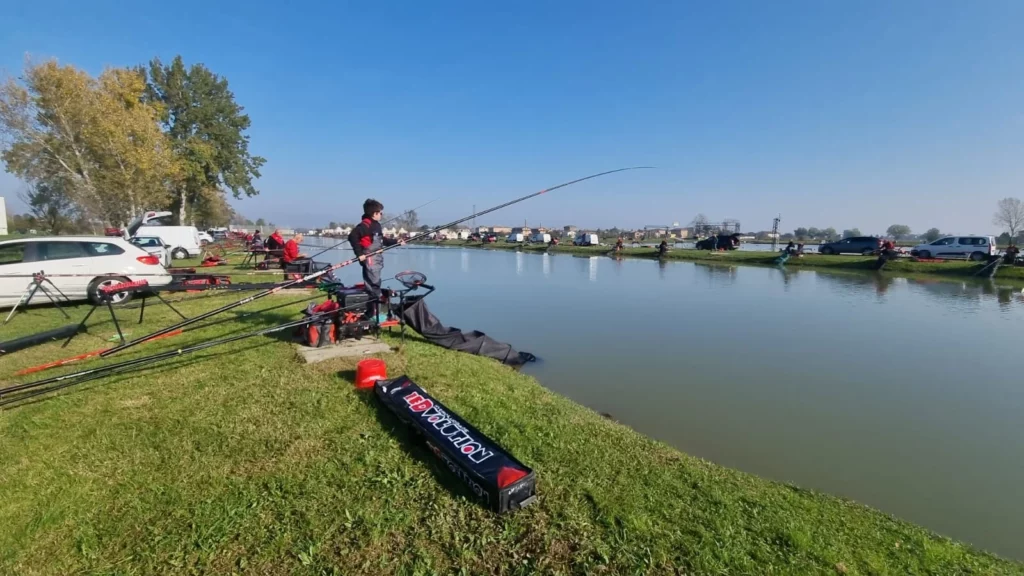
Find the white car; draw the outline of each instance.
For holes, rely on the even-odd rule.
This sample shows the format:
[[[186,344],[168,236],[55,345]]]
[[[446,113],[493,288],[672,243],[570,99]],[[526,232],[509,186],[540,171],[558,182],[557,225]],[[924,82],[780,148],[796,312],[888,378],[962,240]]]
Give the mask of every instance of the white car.
[[[997,254],[996,239],[992,236],[981,236],[970,235],[966,236],[947,236],[926,244],[915,246],[911,251],[911,255],[921,258],[956,259],[963,258],[978,261]]]
[[[33,282],[33,275],[42,272],[49,281],[42,284],[56,297],[60,298],[54,286],[71,300],[90,300],[98,303],[100,287],[127,281],[147,280],[150,286],[157,287],[166,286],[172,282],[172,277],[161,264],[159,258],[120,238],[89,236],[60,236],[51,237],[25,238],[0,242],[0,308],[14,306],[27,297]],[[129,301],[132,296],[131,292],[114,295],[112,302],[116,304]],[[30,303],[48,303],[46,296],[37,292]]]
[[[576,246],[598,246],[600,242],[597,234],[585,234],[577,234],[574,240],[573,244]]]
[[[200,231],[198,234],[199,241],[201,246],[204,246],[214,241],[214,238],[210,234],[206,232]]]
[[[169,269],[172,265],[170,252],[171,246],[165,244],[161,238],[154,236],[137,236],[128,241],[132,244],[141,248],[148,253],[158,257],[161,265]]]

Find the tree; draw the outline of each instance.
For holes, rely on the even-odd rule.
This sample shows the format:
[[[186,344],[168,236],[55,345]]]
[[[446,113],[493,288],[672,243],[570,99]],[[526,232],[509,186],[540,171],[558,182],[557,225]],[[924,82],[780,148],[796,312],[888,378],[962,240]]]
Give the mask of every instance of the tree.
[[[1002,227],[1009,232],[1011,239],[1015,239],[1024,226],[1024,204],[1019,198],[1004,198],[997,203],[997,210],[993,218],[993,223]]]
[[[264,219],[262,218],[258,218],[255,222],[255,226],[260,227],[266,226],[267,225]]]
[[[817,238],[822,235],[822,231],[815,227],[811,227],[807,229],[807,235],[811,238]]]
[[[825,239],[830,240],[837,238],[837,231],[833,227],[829,227],[821,231],[821,234]]]
[[[329,221],[328,228],[330,229],[334,229],[339,227],[337,222],[331,221],[330,223]]]
[[[97,79],[73,67],[49,61],[39,64],[27,63],[21,80],[7,79],[0,87],[0,134],[6,143],[1,156],[9,172],[33,185],[44,183],[49,186],[63,189],[72,202],[112,223],[121,224],[146,207],[163,202],[169,182],[175,174],[174,158],[156,122],[157,110],[139,101],[145,85],[141,76],[126,69],[107,69]]]
[[[922,239],[927,242],[932,242],[940,238],[942,234],[938,228],[933,227],[928,230],[922,235]]]
[[[847,229],[843,231],[842,237],[845,238],[857,237],[862,236],[861,232],[857,227],[852,229]]]
[[[75,206],[69,199],[65,190],[59,185],[54,186],[44,183],[38,183],[22,195],[22,199],[29,207],[31,213],[35,220],[35,226],[50,234],[58,234],[75,231],[76,226],[77,210]]]
[[[162,112],[161,121],[181,164],[183,177],[176,188],[175,204],[178,211],[179,223],[185,224],[186,207],[193,207],[205,197],[221,194],[226,187],[237,200],[244,194],[249,197],[259,194],[252,181],[260,177],[259,169],[267,160],[249,153],[249,136],[244,133],[251,125],[250,119],[236,102],[226,79],[218,76],[199,63],[186,69],[181,56],[176,56],[170,65],[165,65],[158,59],[151,60],[148,70],[147,100],[161,105]]]
[[[412,230],[417,228],[419,221],[418,216],[415,210],[411,210],[396,219],[394,224],[399,227],[404,228],[408,230]]]
[[[429,225],[424,225],[426,224],[419,226],[419,231],[422,232],[426,232],[432,229],[431,228]]]
[[[694,229],[695,235],[699,236],[709,231],[710,223],[707,217],[703,213],[699,213],[693,218],[692,225]]]
[[[911,234],[911,229],[908,225],[895,224],[888,227],[887,232],[888,235],[898,240],[902,238]]]
[[[801,227],[796,229],[793,234],[797,237],[799,238],[803,237],[807,237],[809,234],[809,230],[806,228]]]

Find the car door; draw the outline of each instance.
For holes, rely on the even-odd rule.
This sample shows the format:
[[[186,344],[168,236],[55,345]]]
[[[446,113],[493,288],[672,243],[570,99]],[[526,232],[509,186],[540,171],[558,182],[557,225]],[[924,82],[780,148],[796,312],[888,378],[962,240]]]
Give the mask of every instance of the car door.
[[[46,273],[52,275],[51,280],[56,286],[70,298],[82,298],[86,296],[86,289],[92,278],[89,262],[89,255],[81,241],[63,241],[54,240],[37,242],[37,265]]]
[[[932,256],[938,258],[946,258],[955,257],[959,255],[957,251],[957,239],[954,237],[948,237],[937,240],[929,246],[933,247]]]
[[[0,307],[10,307],[16,305],[21,299],[27,295],[32,280],[31,275],[39,271],[33,269],[35,265],[27,256],[28,248],[33,243],[25,242],[11,242],[0,245]]]
[[[956,243],[953,247],[956,253],[957,257],[965,258],[969,258],[970,254],[975,251],[975,239],[968,237],[958,237]]]

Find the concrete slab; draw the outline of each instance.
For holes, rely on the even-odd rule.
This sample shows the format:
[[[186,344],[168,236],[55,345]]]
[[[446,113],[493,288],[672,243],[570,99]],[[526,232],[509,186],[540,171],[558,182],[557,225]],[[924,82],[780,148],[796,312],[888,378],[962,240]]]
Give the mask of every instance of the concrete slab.
[[[306,363],[313,363],[320,362],[334,358],[347,357],[356,357],[381,353],[386,353],[390,351],[390,346],[374,338],[365,338],[361,340],[347,339],[338,344],[316,348],[312,348],[297,344],[297,351]]]

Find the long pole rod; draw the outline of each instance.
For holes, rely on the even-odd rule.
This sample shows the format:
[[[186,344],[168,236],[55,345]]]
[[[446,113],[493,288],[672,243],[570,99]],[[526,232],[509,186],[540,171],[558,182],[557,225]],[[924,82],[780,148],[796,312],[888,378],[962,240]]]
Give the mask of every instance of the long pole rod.
[[[435,199],[402,213],[382,223],[382,226],[398,219],[408,214],[426,206],[436,201],[441,198],[435,198]],[[312,260],[326,252],[335,249],[349,241],[347,239],[322,250],[308,258]]]
[[[350,265],[359,261],[357,257],[342,262],[294,280],[280,284],[275,287],[252,295],[248,297],[180,322],[101,353],[101,356],[105,357],[116,353],[183,327],[276,293],[288,287],[314,280],[327,273]],[[652,168],[651,166],[621,168],[594,174],[556,185],[512,200],[456,220],[421,233],[409,239],[410,242],[426,237],[436,232],[524,201],[574,184],[606,175],[631,170]],[[369,257],[378,255],[400,245],[394,244],[389,246],[385,246],[367,255]]]

